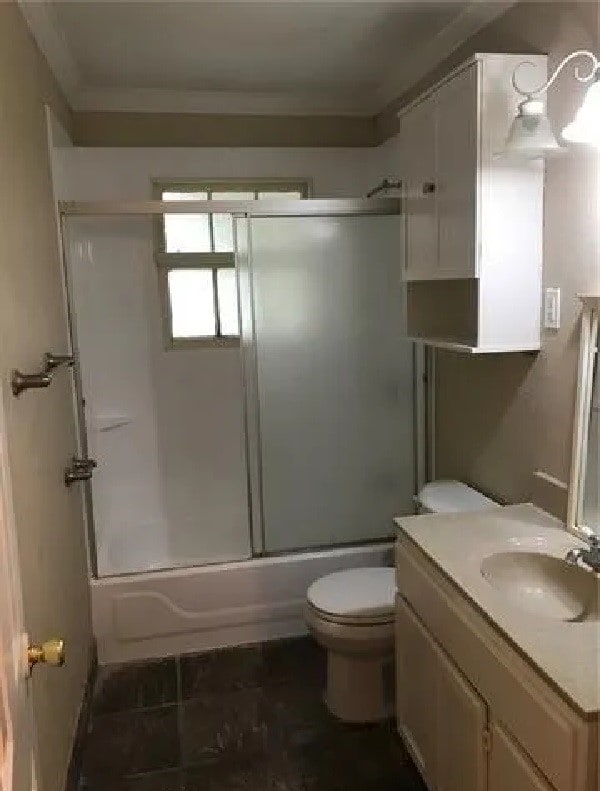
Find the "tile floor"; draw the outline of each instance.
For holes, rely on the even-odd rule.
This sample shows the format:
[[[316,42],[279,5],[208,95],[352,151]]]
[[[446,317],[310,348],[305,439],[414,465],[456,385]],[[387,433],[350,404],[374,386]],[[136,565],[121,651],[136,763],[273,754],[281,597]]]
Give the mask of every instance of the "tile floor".
[[[96,688],[91,722],[82,758],[81,791],[426,791],[417,773],[393,731],[392,725],[352,726],[339,723],[326,710],[322,701],[326,657],[310,638],[299,638],[176,658],[101,668]]]

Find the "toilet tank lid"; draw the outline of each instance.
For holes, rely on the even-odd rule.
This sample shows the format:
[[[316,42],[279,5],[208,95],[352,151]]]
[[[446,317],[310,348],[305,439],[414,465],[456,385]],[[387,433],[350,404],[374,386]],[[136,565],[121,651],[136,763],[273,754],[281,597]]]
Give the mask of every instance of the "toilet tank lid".
[[[496,502],[463,483],[455,480],[436,480],[425,485],[421,490],[416,498],[418,504],[435,513],[445,513],[475,511],[498,506]]]
[[[316,580],[307,590],[307,599],[316,609],[333,616],[356,617],[379,616],[393,613],[395,596],[395,570],[391,567],[366,567],[346,570],[329,574]]]

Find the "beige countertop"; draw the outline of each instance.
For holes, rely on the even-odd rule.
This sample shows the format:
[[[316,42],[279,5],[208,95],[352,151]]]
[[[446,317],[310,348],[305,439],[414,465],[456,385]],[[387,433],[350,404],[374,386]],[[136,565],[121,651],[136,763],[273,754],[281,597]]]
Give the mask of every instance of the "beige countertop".
[[[425,554],[498,629],[543,676],[577,709],[588,716],[600,712],[600,621],[566,622],[531,614],[507,602],[506,594],[496,589],[481,574],[481,562],[487,557],[497,552],[514,551],[533,551],[563,558],[569,549],[584,544],[565,530],[562,523],[529,503],[464,514],[448,514],[399,517],[395,520],[397,525]]]

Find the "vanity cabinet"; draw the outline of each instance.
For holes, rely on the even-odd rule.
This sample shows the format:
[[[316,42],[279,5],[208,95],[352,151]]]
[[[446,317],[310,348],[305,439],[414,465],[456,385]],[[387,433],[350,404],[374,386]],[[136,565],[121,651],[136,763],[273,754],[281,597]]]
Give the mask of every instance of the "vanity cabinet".
[[[485,702],[438,646],[404,602],[399,598],[396,613],[397,663],[397,721],[400,732],[429,788],[444,791],[485,791],[487,770],[486,740],[487,736],[487,710]],[[410,683],[401,683],[401,679],[408,679]]]
[[[490,752],[489,771],[489,791],[543,791],[553,791],[550,786],[509,733],[498,723],[494,722],[491,726],[491,743],[495,748]]]
[[[598,715],[588,718],[572,708],[492,626],[407,537],[400,533],[396,546],[397,590],[396,613],[396,660],[397,728],[430,791],[598,791]]]
[[[499,155],[520,101],[510,82],[513,69],[524,60],[532,61],[527,76],[532,84],[543,84],[547,75],[546,56],[533,55],[479,54],[454,71],[400,114],[400,168],[404,190],[405,248],[403,277],[407,284],[407,309],[406,332],[409,337],[436,345],[477,352],[536,350],[540,345],[540,333],[544,166],[542,161],[510,161]]]

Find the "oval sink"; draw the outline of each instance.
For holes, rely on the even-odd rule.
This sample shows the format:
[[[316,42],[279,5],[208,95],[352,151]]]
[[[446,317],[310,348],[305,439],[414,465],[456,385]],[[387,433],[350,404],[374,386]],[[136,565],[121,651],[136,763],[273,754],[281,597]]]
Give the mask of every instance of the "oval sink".
[[[516,551],[505,551],[488,556],[481,564],[481,574],[493,587],[505,595],[511,605],[538,616],[563,621],[599,621],[600,609],[600,578],[595,574],[556,557],[536,552]]]

